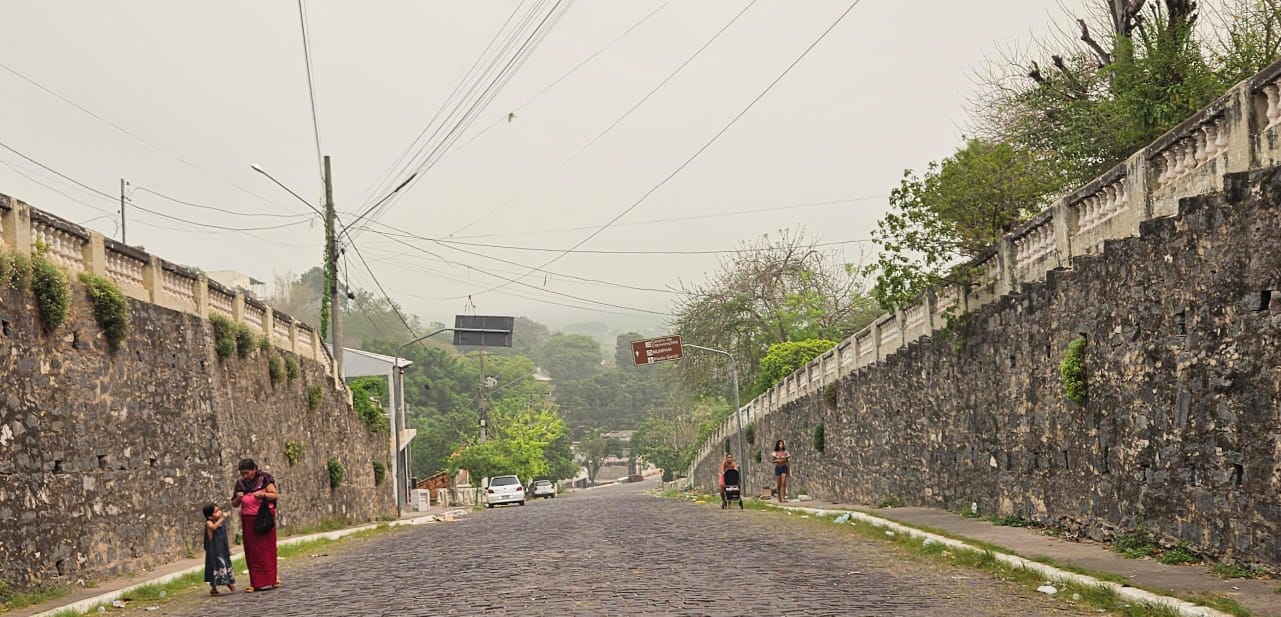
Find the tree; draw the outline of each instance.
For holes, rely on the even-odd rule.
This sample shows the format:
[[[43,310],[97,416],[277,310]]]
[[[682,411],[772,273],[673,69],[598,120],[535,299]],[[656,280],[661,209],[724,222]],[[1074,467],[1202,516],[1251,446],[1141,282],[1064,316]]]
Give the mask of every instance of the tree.
[[[617,457],[622,455],[622,444],[618,439],[604,436],[598,431],[593,431],[581,440],[579,444],[579,449],[584,458],[589,482],[595,483],[597,475],[606,458],[612,456]]]
[[[840,342],[823,339],[812,339],[805,341],[790,341],[771,345],[766,354],[761,360],[756,383],[752,393],[753,398],[762,393],[814,359],[836,346]]]
[[[669,481],[678,474],[683,474],[689,466],[702,443],[721,423],[733,413],[733,408],[722,400],[711,398],[705,398],[698,400],[670,400],[664,405],[653,410],[631,438],[631,453],[663,470],[664,481]]]
[[[863,281],[855,266],[839,263],[835,253],[822,251],[804,235],[783,231],[777,239],[766,236],[744,245],[733,257],[724,260],[706,283],[691,287],[677,307],[673,327],[688,342],[729,352],[738,362],[741,386],[745,391],[755,382],[757,365],[771,343],[816,338],[843,339],[868,323],[877,315],[874,304],[864,292]],[[728,381],[728,365],[718,356],[688,352],[678,367],[682,378],[694,391],[702,393],[721,392]]]
[[[591,337],[586,335],[557,333],[550,336],[541,347],[539,357],[542,367],[554,378],[559,381],[588,378],[600,370],[601,353],[598,343]]]
[[[525,480],[536,478],[545,478],[555,481],[574,475],[565,462],[573,457],[567,453],[568,443],[564,438],[567,432],[564,422],[551,405],[537,406],[512,399],[507,399],[496,404],[490,415],[490,438],[484,443],[471,443],[449,458],[449,469],[452,475],[460,469],[467,469],[473,476],[488,477],[495,475],[513,474]]]
[[[1061,186],[1047,162],[1034,152],[1005,143],[993,144],[971,139],[964,147],[940,163],[931,163],[922,178],[909,170],[899,186],[890,193],[891,210],[879,222],[873,236],[880,248],[877,262],[867,270],[877,276],[873,295],[882,308],[890,310],[909,304],[927,288],[946,282],[970,283],[970,273],[956,267],[967,257],[974,256],[998,240],[1026,216],[1043,208],[1048,194]]]
[[[318,324],[320,315],[320,299],[323,292],[318,288],[313,286],[303,277],[295,278],[292,272],[281,273],[274,276],[273,292],[267,299],[267,303],[275,310],[285,313],[298,320],[311,324]],[[313,268],[318,273],[320,268]]]

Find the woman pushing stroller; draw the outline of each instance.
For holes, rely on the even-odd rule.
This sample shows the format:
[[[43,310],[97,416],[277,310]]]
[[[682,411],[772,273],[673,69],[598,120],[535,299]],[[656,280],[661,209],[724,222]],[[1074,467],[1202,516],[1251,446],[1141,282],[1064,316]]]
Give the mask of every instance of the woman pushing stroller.
[[[726,491],[726,472],[732,470],[736,472],[733,476],[737,477],[738,466],[731,453],[726,453],[721,465],[720,475],[718,480],[723,509],[728,508],[728,497]],[[734,480],[735,489],[739,489],[737,480]]]

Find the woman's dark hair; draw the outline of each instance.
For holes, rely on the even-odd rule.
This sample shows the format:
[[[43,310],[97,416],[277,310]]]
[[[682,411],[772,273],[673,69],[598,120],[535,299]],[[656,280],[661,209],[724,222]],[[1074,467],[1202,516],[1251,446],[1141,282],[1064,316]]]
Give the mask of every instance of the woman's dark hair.
[[[204,515],[206,519],[210,518],[213,514],[217,506],[213,503],[208,503],[204,505],[202,510]]]
[[[245,470],[257,470],[258,468],[254,460],[249,458],[245,458],[239,462],[238,469],[242,471]]]
[[[780,439],[775,443],[774,451],[779,451],[785,449],[785,445],[784,440]]]

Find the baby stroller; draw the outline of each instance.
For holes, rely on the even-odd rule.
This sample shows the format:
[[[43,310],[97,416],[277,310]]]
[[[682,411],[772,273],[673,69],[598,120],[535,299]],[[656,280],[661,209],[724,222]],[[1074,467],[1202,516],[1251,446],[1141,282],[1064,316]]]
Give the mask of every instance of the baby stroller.
[[[732,502],[737,502],[741,510],[744,508],[742,499],[739,470],[730,468],[732,469],[725,470],[722,477],[723,483],[723,492],[722,509],[726,509]]]

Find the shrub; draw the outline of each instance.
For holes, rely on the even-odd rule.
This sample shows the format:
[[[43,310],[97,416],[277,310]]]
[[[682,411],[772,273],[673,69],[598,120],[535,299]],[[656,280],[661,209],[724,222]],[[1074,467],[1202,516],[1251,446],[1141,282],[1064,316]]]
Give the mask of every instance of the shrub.
[[[756,426],[754,422],[748,424],[744,429],[744,439],[748,445],[755,445],[756,435]]]
[[[1023,527],[1030,526],[1030,522],[1017,514],[1009,514],[1001,516],[995,517],[991,519],[992,524],[996,526]]]
[[[1186,565],[1200,563],[1201,557],[1184,545],[1179,545],[1174,548],[1164,552],[1156,559],[1160,563],[1170,565]]]
[[[78,278],[86,287],[94,308],[94,316],[107,341],[110,351],[114,352],[119,350],[127,337],[129,325],[128,320],[128,304],[125,296],[113,282],[106,278],[83,271]]]
[[[24,289],[30,284],[32,273],[31,259],[26,255],[15,252],[0,252],[0,285],[8,284],[15,288]]]
[[[1087,342],[1083,335],[1072,340],[1060,364],[1060,374],[1065,398],[1079,405],[1083,405],[1087,397],[1087,387],[1084,371],[1084,355]]]
[[[283,361],[279,356],[274,354],[269,356],[267,361],[268,367],[268,372],[271,383],[275,385],[285,378],[285,370]]]
[[[286,375],[288,380],[292,381],[299,377],[300,373],[300,367],[296,359],[291,356],[286,356],[284,361],[285,363]]]
[[[323,388],[319,385],[314,385],[309,388],[307,393],[308,399],[308,405],[309,409],[314,410],[318,408],[323,399]]]
[[[812,444],[815,450],[822,454],[825,450],[825,425],[821,422],[815,426],[812,436]]]
[[[389,429],[389,420],[382,407],[377,401],[381,401],[386,395],[387,382],[384,378],[372,377],[364,377],[352,380],[349,384],[352,394],[353,407],[362,422],[371,434]]]
[[[31,261],[32,265],[31,288],[36,298],[38,309],[46,332],[51,333],[66,319],[69,305],[69,287],[66,275],[53,263],[41,255],[35,255]]]
[[[754,396],[766,391],[775,384],[781,381],[806,364],[838,344],[838,342],[824,339],[814,339],[801,341],[789,341],[771,345],[759,362],[758,379],[752,394]]]
[[[265,353],[269,353],[273,347],[270,336],[264,335],[258,338],[258,348],[260,352]]]
[[[1112,549],[1125,557],[1134,559],[1151,556],[1157,552],[1157,546],[1153,537],[1144,526],[1141,525],[1133,530],[1119,536],[1114,540]]]
[[[231,357],[236,351],[235,326],[231,320],[222,315],[214,314],[208,317],[213,330],[214,340],[214,345],[217,356],[220,360],[225,360]]]
[[[297,441],[287,440],[284,445],[284,453],[290,465],[295,464],[300,458],[304,451],[304,447],[302,443]]]
[[[763,458],[763,454],[761,449],[756,449],[752,454],[753,459],[758,463],[762,462]]]
[[[834,382],[825,386],[822,393],[823,400],[829,409],[835,409],[837,406],[839,393],[838,384]]]
[[[345,468],[339,460],[331,456],[327,462],[327,466],[330,488],[335,489],[340,486],[345,477]]]
[[[385,480],[386,474],[386,465],[380,461],[376,460],[372,462],[375,485],[378,486],[382,485]]]
[[[246,324],[237,322],[235,332],[235,339],[237,355],[242,359],[248,358],[257,344],[257,338],[250,327]]]

